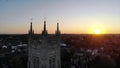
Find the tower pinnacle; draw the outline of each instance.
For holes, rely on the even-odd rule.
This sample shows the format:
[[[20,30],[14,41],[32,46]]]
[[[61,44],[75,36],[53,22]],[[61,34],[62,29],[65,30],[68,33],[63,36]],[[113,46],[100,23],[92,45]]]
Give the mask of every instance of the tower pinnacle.
[[[59,24],[58,22],[57,25],[56,35],[60,35]]]
[[[47,18],[44,18],[44,31],[46,31],[46,20],[45,19]]]
[[[47,35],[48,34],[46,28],[46,18],[44,18],[44,28],[42,32],[42,35]]]
[[[31,24],[30,26],[30,30],[32,34],[32,22],[29,24]]]
[[[32,20],[30,24],[29,36],[32,37],[34,33],[34,30],[32,28]]]
[[[59,31],[59,23],[57,23],[57,31]]]

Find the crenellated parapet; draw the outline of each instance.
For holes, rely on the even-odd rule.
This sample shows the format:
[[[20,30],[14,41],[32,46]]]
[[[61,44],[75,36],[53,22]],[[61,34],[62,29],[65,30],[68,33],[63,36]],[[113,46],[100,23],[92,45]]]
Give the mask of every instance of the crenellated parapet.
[[[54,40],[55,38],[57,41],[61,33],[59,29],[59,23],[57,23],[57,28],[54,35],[50,37],[50,35],[48,33],[46,26],[46,20],[44,20],[44,26],[42,32],[40,36],[40,39],[49,39],[49,38]],[[32,41],[34,38],[34,32],[32,24],[32,21],[30,24],[30,28],[28,32],[29,36],[29,41]],[[35,38],[35,40],[36,40],[36,39]]]

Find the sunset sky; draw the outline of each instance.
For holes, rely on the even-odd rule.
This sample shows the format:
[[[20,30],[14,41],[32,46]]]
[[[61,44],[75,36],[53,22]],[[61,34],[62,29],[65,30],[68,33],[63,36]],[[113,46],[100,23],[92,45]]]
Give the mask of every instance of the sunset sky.
[[[31,21],[31,18],[33,18],[32,23],[33,21],[33,26],[35,33],[41,33],[42,28],[43,30],[43,25],[44,17],[46,17],[47,27],[48,32],[50,33],[54,33],[56,29],[56,23],[59,22],[60,24],[60,29],[62,33],[83,34],[87,34],[94,33],[95,28],[96,29],[100,29],[102,34],[115,33],[120,33],[120,0],[0,0],[0,34],[24,34],[28,33],[29,26]]]

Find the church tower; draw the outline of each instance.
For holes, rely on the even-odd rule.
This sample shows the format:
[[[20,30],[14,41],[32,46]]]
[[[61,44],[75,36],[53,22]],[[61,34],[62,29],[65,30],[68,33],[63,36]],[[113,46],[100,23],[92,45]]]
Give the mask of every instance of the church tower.
[[[39,34],[39,37],[35,37],[33,36],[34,32],[32,28],[32,22],[31,24],[29,32],[29,36],[28,49],[28,68],[61,68],[61,64],[60,53],[60,34],[59,27],[59,23],[57,23],[57,29],[54,35],[49,35],[46,29],[46,21],[44,21],[44,27],[42,32],[40,36]]]

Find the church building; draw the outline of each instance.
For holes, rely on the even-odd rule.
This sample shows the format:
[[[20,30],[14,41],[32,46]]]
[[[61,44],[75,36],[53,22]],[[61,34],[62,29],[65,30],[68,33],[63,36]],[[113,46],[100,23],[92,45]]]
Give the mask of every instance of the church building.
[[[32,23],[31,21],[29,33],[28,46],[28,68],[61,68],[61,64],[60,53],[60,36],[59,23],[57,23],[57,28],[54,35],[52,35],[48,34],[48,32],[46,28],[46,21],[44,21],[44,26],[43,30],[41,34],[39,34],[39,37],[35,37],[34,35],[34,31],[32,27]]]

